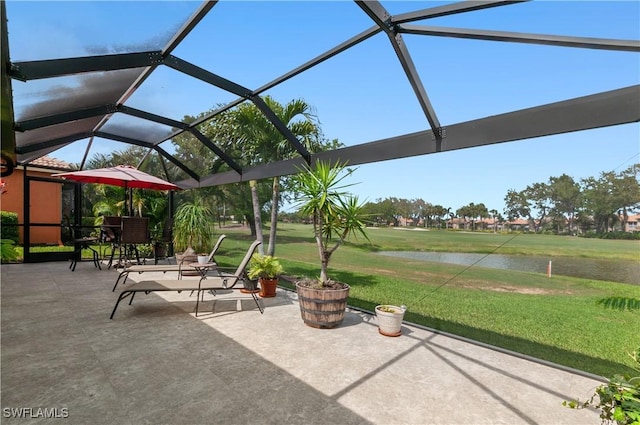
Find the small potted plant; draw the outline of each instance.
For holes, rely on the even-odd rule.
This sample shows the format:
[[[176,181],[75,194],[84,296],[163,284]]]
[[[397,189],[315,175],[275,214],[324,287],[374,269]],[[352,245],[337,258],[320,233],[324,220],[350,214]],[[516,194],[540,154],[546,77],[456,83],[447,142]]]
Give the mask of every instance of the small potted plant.
[[[282,274],[284,270],[277,257],[266,255],[254,254],[250,260],[248,274],[249,279],[259,279],[260,291],[259,295],[264,298],[269,297],[275,297],[278,281],[278,277]]]
[[[199,253],[197,256],[197,262],[200,264],[204,264],[208,263],[209,256],[205,253]]]
[[[380,334],[387,336],[395,337],[401,335],[401,327],[403,320],[404,314],[406,310],[406,306],[384,305],[378,305],[375,309],[376,317]]]

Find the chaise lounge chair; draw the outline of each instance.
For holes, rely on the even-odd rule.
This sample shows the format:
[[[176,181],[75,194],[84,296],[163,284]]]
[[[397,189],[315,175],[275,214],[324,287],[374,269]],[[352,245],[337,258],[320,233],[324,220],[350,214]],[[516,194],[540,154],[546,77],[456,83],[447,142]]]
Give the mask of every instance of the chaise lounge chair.
[[[218,276],[204,276],[198,280],[192,279],[188,280],[184,279],[178,280],[151,280],[138,282],[124,288],[119,295],[117,301],[109,319],[113,318],[120,302],[125,298],[130,297],[129,306],[131,304],[136,293],[141,292],[148,294],[152,292],[165,291],[176,291],[179,293],[183,291],[197,291],[197,297],[195,313],[197,318],[200,299],[204,302],[204,293],[209,290],[215,292],[216,289],[233,289],[239,281],[247,279],[246,270],[249,262],[256,249],[262,243],[256,240],[252,243],[240,264],[233,274],[228,274],[218,269]],[[251,295],[262,315],[264,311],[255,293],[251,291]]]
[[[113,287],[112,292],[115,291],[121,279],[123,284],[126,282],[129,273],[158,272],[177,272],[178,279],[182,277],[182,272],[187,270],[191,271],[195,271],[195,268],[191,267],[187,264],[181,264],[151,265],[132,265],[123,269],[119,274]],[[214,256],[218,250],[222,242],[227,237],[224,234],[219,237],[210,254],[209,255],[208,262],[214,262]]]

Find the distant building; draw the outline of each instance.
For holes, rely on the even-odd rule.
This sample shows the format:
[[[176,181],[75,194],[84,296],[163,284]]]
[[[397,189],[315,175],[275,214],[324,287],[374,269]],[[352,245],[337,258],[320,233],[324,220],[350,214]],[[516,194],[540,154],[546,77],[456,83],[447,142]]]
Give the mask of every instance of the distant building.
[[[626,227],[626,231],[629,232],[640,232],[640,214],[637,214],[633,215],[628,215],[627,220]],[[621,224],[624,219],[621,215],[620,218]]]

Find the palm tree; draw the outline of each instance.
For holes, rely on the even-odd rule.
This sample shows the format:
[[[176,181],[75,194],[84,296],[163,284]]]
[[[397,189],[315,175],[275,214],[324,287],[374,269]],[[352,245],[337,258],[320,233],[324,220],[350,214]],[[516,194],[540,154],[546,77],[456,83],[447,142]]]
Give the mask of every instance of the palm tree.
[[[333,253],[351,236],[357,237],[361,236],[369,240],[366,233],[365,212],[357,197],[344,190],[352,185],[343,183],[344,179],[352,174],[353,170],[347,169],[345,165],[340,163],[333,164],[322,162],[317,162],[314,168],[307,167],[294,177],[296,192],[296,199],[299,203],[299,212],[312,220],[314,236],[317,243],[321,266],[320,279],[322,286],[326,286],[330,283],[327,272],[329,262]]]
[[[251,198],[253,209],[254,224],[256,236],[256,238],[260,243],[258,246],[258,250],[261,255],[264,255],[264,250],[263,245],[264,237],[262,231],[262,223],[261,212],[256,180],[249,181],[250,188]]]
[[[489,212],[489,213],[493,219],[493,233],[496,233],[497,231],[498,212],[496,209],[491,209]]]
[[[249,104],[240,106],[236,112],[236,120],[242,136],[242,141],[247,144],[247,157],[252,159],[255,163],[264,163],[281,160],[293,157],[297,153],[290,143],[273,125],[255,105]],[[284,123],[303,145],[310,151],[318,150],[319,145],[320,131],[318,121],[309,104],[301,99],[295,99],[284,105],[267,96],[263,99],[280,121]],[[278,208],[280,201],[280,177],[273,177],[271,208],[271,223],[267,255],[274,256],[277,225]],[[257,193],[256,181],[250,182],[256,225],[257,239],[262,239],[260,212],[260,206]]]

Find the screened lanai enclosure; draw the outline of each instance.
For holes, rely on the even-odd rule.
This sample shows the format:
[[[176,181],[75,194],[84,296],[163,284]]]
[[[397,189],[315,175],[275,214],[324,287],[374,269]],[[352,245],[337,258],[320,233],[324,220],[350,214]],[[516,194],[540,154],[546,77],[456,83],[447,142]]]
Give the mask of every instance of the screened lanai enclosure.
[[[637,82],[639,38],[603,38],[617,22],[594,23],[599,17],[584,15],[582,2],[556,6],[554,15],[541,15],[541,3],[512,1],[420,2],[357,1],[353,2],[108,2],[40,3],[7,1],[3,13],[3,154],[19,165],[62,149],[82,150],[87,156],[104,145],[133,144],[147,148],[171,165],[165,177],[185,188],[207,186],[293,173],[299,165],[322,157],[360,164],[640,121],[640,89]],[[558,85],[564,77],[561,63],[544,63],[546,50],[565,49],[567,56],[586,49],[592,58],[583,65],[606,61],[611,75],[601,75],[601,82],[586,81],[573,98],[557,98],[554,87],[546,87],[547,94],[523,98],[502,110],[483,109],[481,95],[492,96],[478,86],[499,84],[474,77],[484,75],[478,68],[491,64],[497,81],[502,72],[517,72],[517,67],[537,64],[543,73],[558,73]],[[217,114],[244,102],[253,102],[298,153],[294,159],[248,167],[224,151],[217,140],[208,140],[198,129]],[[347,147],[315,155],[307,151],[262,100],[265,95],[302,97],[315,106],[314,93],[353,90],[349,105],[317,105],[330,121],[329,107],[353,117],[353,134],[338,135]],[[185,132],[214,152],[226,165],[212,175],[195,175],[189,163],[176,158],[171,139]],[[409,126],[386,122],[388,129],[378,135],[367,129],[356,131],[393,109],[417,119]],[[451,109],[464,102],[477,103],[476,115],[462,122],[450,122]],[[509,28],[508,21],[489,29],[487,24],[502,21],[507,8],[529,18],[528,28]],[[636,80],[619,86],[618,65],[636,64]],[[443,87],[437,76],[443,71],[457,75],[456,87]],[[489,61],[476,61],[477,68],[465,67],[464,56],[478,60],[477,49],[483,49]],[[543,21],[555,21],[557,33],[539,33],[534,30]],[[371,114],[365,104],[375,97],[383,100],[375,106],[385,109]],[[181,119],[211,110],[207,115],[187,124]],[[261,27],[244,25],[262,14]],[[413,97],[402,105],[396,100],[409,91]],[[15,136],[14,150],[11,136],[4,129],[12,129]],[[388,88],[401,87],[402,93],[389,92]],[[568,70],[578,79],[580,69]],[[522,85],[535,85],[536,81],[522,81]],[[403,126],[415,131],[402,133]],[[519,61],[511,70],[506,65]]]
[[[640,122],[640,45],[636,2],[551,2],[495,1],[450,2],[348,1],[326,2],[163,1],[127,2],[2,2],[2,141],[3,175],[48,154],[85,167],[91,155],[140,146],[162,164],[160,177],[188,189],[288,175],[317,160],[339,161],[357,165]],[[223,140],[208,139],[204,128],[219,115],[244,103],[253,103],[290,146],[293,156],[276,159],[253,158],[249,163]],[[342,147],[324,152],[310,152],[265,102],[266,95],[285,103],[298,97],[313,105],[328,139],[339,139]],[[195,158],[180,154],[173,142],[179,136],[215,153],[216,162],[204,172],[196,171]],[[621,21],[601,20],[596,8],[620,9]],[[506,75],[516,78],[517,83],[502,84]],[[637,151],[637,139],[629,142],[629,152]]]

